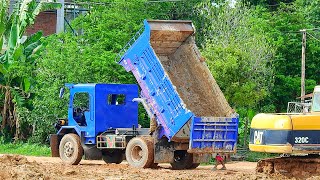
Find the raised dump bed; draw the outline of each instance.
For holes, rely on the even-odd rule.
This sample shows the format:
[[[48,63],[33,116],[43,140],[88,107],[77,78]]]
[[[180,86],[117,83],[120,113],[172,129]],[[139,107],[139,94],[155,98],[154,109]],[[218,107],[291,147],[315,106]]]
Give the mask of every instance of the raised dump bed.
[[[170,141],[190,141],[189,150],[195,152],[198,150],[210,149],[234,151],[237,137],[238,119],[234,114],[233,110],[229,105],[215,80],[209,70],[195,43],[194,36],[195,29],[191,21],[150,21],[144,20],[144,26],[127,45],[120,54],[121,58],[119,62],[126,70],[132,72],[141,88],[141,96],[145,98],[152,112],[155,114],[157,122],[161,127],[159,137],[165,136]]]

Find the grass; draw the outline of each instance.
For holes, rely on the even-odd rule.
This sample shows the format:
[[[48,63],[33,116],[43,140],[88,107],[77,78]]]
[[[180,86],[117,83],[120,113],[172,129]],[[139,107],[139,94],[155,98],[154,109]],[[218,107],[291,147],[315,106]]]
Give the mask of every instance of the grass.
[[[256,152],[248,151],[245,155],[245,161],[254,162],[256,162],[260,160],[261,159],[271,158],[279,156],[279,154],[265,153],[260,152]]]
[[[2,143],[4,144],[0,144],[0,154],[18,154],[22,155],[39,156],[50,156],[51,154],[50,147],[45,145],[36,144],[20,143]]]
[[[249,151],[247,151],[243,154],[242,154],[245,158],[244,157],[244,161],[255,162],[257,162],[262,159],[277,157],[280,155],[278,154],[266,153],[258,152],[254,152],[247,150]],[[211,158],[209,162],[203,163],[200,164],[202,165],[210,165],[215,164],[215,158]]]
[[[18,154],[22,155],[39,156],[50,156],[51,154],[50,146],[38,144],[22,143],[0,143],[0,154]],[[280,155],[278,154],[264,153],[247,151],[245,154],[245,161],[256,162],[262,159],[275,157]],[[207,165],[214,164],[214,158],[211,158],[210,162],[204,163],[200,163],[203,165]]]

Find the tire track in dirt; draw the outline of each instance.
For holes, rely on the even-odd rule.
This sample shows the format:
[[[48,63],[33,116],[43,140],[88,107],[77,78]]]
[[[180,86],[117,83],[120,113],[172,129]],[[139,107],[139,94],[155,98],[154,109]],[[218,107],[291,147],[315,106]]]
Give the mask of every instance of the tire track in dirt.
[[[248,162],[234,162],[226,165],[228,170],[211,171],[212,166],[201,166],[193,170],[171,170],[169,164],[160,164],[160,167],[153,169],[139,169],[130,167],[126,162],[119,164],[106,164],[102,161],[94,161],[82,160],[79,165],[64,165],[59,158],[45,157],[22,156],[18,155],[0,155],[0,180],[7,179],[42,179],[46,180],[65,179],[93,179],[91,180],[100,179],[133,179],[137,180],[144,179],[207,179],[223,179],[227,180],[240,179],[247,179],[251,180],[260,179],[286,179],[286,177],[277,174],[269,175],[257,173],[255,171],[256,163]],[[310,177],[310,179],[319,179],[320,177]]]

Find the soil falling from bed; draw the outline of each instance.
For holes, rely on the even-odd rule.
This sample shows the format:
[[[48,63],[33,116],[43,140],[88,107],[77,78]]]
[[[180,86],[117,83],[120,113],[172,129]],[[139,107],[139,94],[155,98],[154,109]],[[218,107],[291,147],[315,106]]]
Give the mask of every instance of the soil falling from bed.
[[[188,109],[192,111],[196,116],[209,117],[215,116],[218,117],[230,116],[234,111],[229,105],[224,96],[218,85],[205,63],[206,62],[201,62],[201,57],[200,53],[197,48],[193,37],[191,36],[176,50],[174,54],[166,56],[162,55],[159,58],[164,68],[170,79],[176,88],[176,90]]]

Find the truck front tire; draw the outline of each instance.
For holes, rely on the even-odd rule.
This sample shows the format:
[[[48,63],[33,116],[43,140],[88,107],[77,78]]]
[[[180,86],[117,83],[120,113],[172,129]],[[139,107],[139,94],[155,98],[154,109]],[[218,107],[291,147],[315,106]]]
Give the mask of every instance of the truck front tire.
[[[138,168],[146,168],[153,167],[154,163],[154,146],[152,142],[146,138],[140,137],[136,137],[132,139],[131,139],[128,144],[126,148],[126,159],[130,166]]]
[[[77,165],[81,161],[83,154],[83,148],[82,148],[79,136],[75,134],[67,134],[65,135],[64,135],[60,142],[59,149],[59,153],[60,157],[64,163],[71,165]]]

